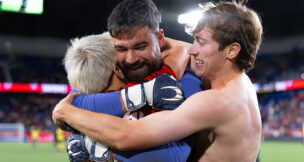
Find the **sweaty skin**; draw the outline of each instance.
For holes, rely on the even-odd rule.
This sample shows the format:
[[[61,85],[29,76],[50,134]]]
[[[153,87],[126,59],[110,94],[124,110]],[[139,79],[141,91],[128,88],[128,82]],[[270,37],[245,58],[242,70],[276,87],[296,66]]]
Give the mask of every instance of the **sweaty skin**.
[[[104,114],[99,114],[76,108],[70,105],[73,98],[76,94],[69,95],[56,106],[53,115],[54,121],[59,120],[65,121],[73,127],[99,142],[104,143],[117,149],[124,150],[138,149],[156,146],[178,140],[202,130],[211,130],[216,138],[212,144],[200,158],[199,161],[206,162],[218,161],[231,162],[254,162],[256,158],[259,147],[261,130],[261,123],[257,99],[254,87],[246,74],[238,69],[232,60],[236,57],[240,50],[240,46],[237,42],[229,45],[221,51],[218,50],[218,43],[211,38],[212,30],[205,28],[195,35],[195,40],[189,52],[195,60],[195,71],[196,75],[210,81],[211,89],[194,94],[176,109],[173,111],[164,111],[147,116],[140,120],[134,121],[130,121]]]

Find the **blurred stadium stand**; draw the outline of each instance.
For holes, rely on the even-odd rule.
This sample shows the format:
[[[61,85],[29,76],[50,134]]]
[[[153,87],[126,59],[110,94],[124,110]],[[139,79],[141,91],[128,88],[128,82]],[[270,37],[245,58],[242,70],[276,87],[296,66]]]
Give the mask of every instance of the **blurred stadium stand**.
[[[258,55],[256,61],[254,69],[252,69],[249,73],[250,78],[251,76],[252,81],[258,83],[263,84],[263,83],[279,81],[288,80],[292,80],[301,79],[301,75],[304,71],[304,49],[296,49],[291,50],[293,51],[277,54],[270,54]]]
[[[62,64],[62,58],[50,58],[34,56],[19,55],[14,58],[15,59],[10,60],[9,64],[11,64],[9,69],[11,74],[12,82],[26,83],[30,82],[31,83],[67,83],[66,76],[63,65]]]

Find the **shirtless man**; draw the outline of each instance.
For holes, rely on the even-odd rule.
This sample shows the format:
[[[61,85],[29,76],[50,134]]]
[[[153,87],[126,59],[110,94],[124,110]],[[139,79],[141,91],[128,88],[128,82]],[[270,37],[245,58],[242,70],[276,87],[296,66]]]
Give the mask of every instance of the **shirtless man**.
[[[213,143],[199,159],[199,161],[210,162],[210,161],[245,162],[254,162],[257,156],[260,144],[261,122],[256,94],[255,90],[249,78],[245,73],[253,67],[257,51],[261,42],[262,36],[262,26],[257,13],[240,3],[232,2],[221,2],[215,5],[208,3],[204,4],[205,9],[203,15],[198,24],[193,30],[194,42],[190,49],[189,53],[195,60],[195,74],[199,77],[206,79],[210,82],[211,89],[197,93],[191,96],[176,109],[172,111],[164,111],[147,116],[140,120],[134,121],[130,121],[104,114],[99,114],[75,108],[70,104],[73,98],[76,94],[69,95],[58,104],[53,112],[53,121],[60,120],[65,121],[72,126],[97,141],[104,143],[121,150],[127,150],[151,147],[178,140],[191,134],[203,130],[208,130],[212,131],[215,137]]]

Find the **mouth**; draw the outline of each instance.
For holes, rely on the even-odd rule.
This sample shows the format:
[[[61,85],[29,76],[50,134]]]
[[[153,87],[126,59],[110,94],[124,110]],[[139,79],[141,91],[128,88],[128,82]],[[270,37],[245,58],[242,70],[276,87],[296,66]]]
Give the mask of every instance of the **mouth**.
[[[201,65],[203,64],[203,61],[201,60],[195,60],[196,64]]]
[[[127,68],[129,72],[134,74],[135,73],[141,73],[145,68],[145,64],[142,64],[138,66],[130,66]]]
[[[132,71],[137,71],[143,68],[144,66],[144,64],[142,64],[138,66],[129,67],[128,69]]]
[[[123,63],[123,68],[130,70],[133,70],[131,71],[136,70],[141,68],[146,64],[143,62],[139,63],[141,62],[136,62],[138,63],[131,64]]]

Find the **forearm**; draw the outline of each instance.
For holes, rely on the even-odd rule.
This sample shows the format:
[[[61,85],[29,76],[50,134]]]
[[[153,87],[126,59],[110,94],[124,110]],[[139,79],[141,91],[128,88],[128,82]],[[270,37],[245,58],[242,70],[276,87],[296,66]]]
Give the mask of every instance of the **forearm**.
[[[180,123],[174,122],[178,117],[175,116],[173,112],[171,114],[169,111],[156,113],[154,113],[158,115],[150,115],[145,119],[140,120],[140,122],[137,122],[125,120],[104,114],[94,113],[76,108],[70,104],[73,100],[73,96],[78,96],[76,95],[73,94],[69,95],[57,104],[53,113],[53,120],[56,122],[60,120],[66,121],[69,125],[83,133],[97,141],[111,146],[120,149],[134,149],[145,148],[149,147],[156,146],[176,140],[189,135],[189,134],[172,137],[172,132],[175,130],[180,130],[178,126],[185,122]],[[199,81],[195,81],[192,77],[185,75],[181,81],[185,85],[189,84],[193,85],[193,83],[199,84]],[[189,96],[199,90],[199,88],[194,88],[196,89],[190,91],[187,96]],[[183,113],[178,113],[182,115],[180,119],[184,118]],[[187,89],[187,87],[183,87]],[[150,139],[147,141],[145,140]]]
[[[161,49],[162,52],[173,47],[178,46],[183,46],[189,48],[190,48],[191,44],[186,42],[173,39],[166,37],[165,36],[165,40],[164,44]]]
[[[121,103],[120,97],[120,93],[119,91],[115,91],[115,92],[106,93],[88,94],[82,94],[74,98],[74,99],[72,104],[77,107],[83,109],[90,111],[99,113],[103,113],[122,117],[125,112],[125,110]]]
[[[148,123],[144,122],[133,121],[127,120],[109,115],[100,113],[96,113],[81,109],[80,109],[69,104],[64,104],[65,109],[56,110],[56,107],[53,113],[53,117],[54,121],[61,120],[65,122],[74,128],[86,135],[99,142],[120,150],[141,149],[160,145],[168,142],[164,142],[164,140],[158,140],[158,138],[153,138],[154,140],[147,141],[147,139],[158,136],[158,132],[154,132],[151,128],[156,126],[152,122]],[[156,114],[165,113],[164,112],[162,112]],[[157,115],[160,116],[166,116],[164,115]]]
[[[61,120],[78,130],[84,134],[99,142],[120,150],[126,150],[141,149],[160,145],[181,139],[197,131],[199,125],[194,123],[198,122],[192,120],[193,114],[195,115],[198,113],[190,113],[193,107],[192,102],[185,101],[178,109],[171,111],[163,111],[149,115],[139,120],[128,120],[100,113],[96,113],[74,107],[70,103],[76,94],[72,94],[60,101],[56,106],[53,112],[53,121]]]
[[[105,144],[116,148],[115,143],[117,141],[121,141],[119,140],[123,137],[121,132],[125,130],[123,126],[127,120],[124,121],[123,119],[105,114],[97,113],[96,113],[82,109],[80,109],[72,105],[68,104],[66,104],[64,110],[65,111],[57,111],[53,112],[53,116],[56,116],[57,119],[65,122],[69,125],[86,135],[92,138],[98,142],[103,143]],[[115,122],[115,124],[114,124],[110,122]]]

